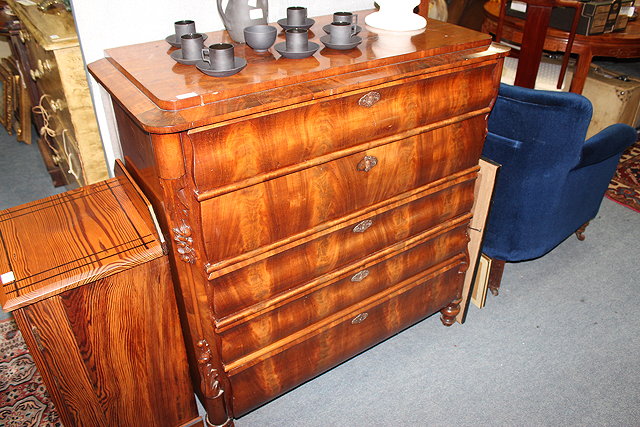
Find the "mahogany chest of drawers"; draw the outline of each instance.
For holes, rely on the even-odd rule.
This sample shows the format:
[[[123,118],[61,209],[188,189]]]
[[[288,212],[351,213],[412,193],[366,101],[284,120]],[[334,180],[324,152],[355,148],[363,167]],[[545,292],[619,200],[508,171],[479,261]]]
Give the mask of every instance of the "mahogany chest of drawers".
[[[90,71],[111,95],[126,166],[161,213],[161,224],[171,243],[174,273],[181,288],[179,305],[190,348],[192,374],[212,424],[230,423],[243,414],[439,310],[445,324],[451,324],[457,312],[465,270],[468,266],[467,235],[478,163],[486,131],[486,119],[495,98],[505,51],[491,45],[489,36],[433,20],[424,30],[410,33],[392,33],[364,27],[360,46],[345,52],[325,48],[304,59],[282,59],[273,49],[260,55],[244,45],[236,45],[236,55],[246,58],[249,66],[236,75],[223,78],[208,77],[193,67],[177,64],[169,57],[169,46],[163,41],[107,50],[107,58],[89,65]],[[330,17],[319,17],[311,29],[317,42]],[[209,33],[208,43],[230,41],[225,32]]]

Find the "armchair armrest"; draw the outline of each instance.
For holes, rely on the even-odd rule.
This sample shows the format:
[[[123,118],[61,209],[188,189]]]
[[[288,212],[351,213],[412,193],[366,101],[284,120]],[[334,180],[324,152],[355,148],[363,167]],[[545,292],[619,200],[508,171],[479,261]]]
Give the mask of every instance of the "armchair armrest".
[[[637,138],[637,134],[635,129],[628,125],[619,123],[609,126],[590,138],[584,143],[579,164],[574,168],[576,169],[595,164],[621,153],[628,147],[635,142]]]

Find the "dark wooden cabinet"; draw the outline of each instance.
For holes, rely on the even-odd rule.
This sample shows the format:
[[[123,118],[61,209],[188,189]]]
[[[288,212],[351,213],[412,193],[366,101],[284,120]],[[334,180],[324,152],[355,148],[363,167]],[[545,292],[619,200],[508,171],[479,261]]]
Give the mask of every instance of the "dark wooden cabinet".
[[[486,118],[495,99],[505,50],[491,45],[490,36],[431,20],[423,32],[395,33],[364,27],[361,46],[345,52],[324,48],[308,59],[282,59],[273,49],[260,55],[244,45],[236,45],[236,55],[247,59],[245,70],[226,78],[207,77],[195,68],[174,63],[169,46],[163,41],[107,50],[108,58],[89,65],[90,71],[111,95],[126,166],[161,214],[161,225],[172,244],[172,263],[181,291],[179,296],[182,319],[191,343],[190,356],[193,378],[212,424],[224,424],[439,310],[445,324],[450,325],[457,314],[468,257],[467,248],[474,185],[486,130]],[[318,17],[311,30],[317,43],[331,17]],[[225,32],[209,33],[208,44],[229,40]]]

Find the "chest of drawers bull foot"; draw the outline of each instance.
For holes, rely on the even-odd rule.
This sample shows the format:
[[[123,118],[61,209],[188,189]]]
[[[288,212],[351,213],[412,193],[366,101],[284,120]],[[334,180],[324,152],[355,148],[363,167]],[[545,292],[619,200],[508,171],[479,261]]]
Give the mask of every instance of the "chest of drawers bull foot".
[[[223,78],[204,77],[196,68],[174,64],[163,41],[108,50],[108,58],[90,64],[90,71],[112,96],[116,121],[127,168],[159,212],[161,226],[172,245],[171,260],[175,279],[179,286],[178,304],[188,348],[192,379],[213,426],[225,424],[438,311],[445,325],[451,325],[457,313],[468,262],[467,242],[480,154],[486,133],[486,120],[496,96],[505,50],[492,45],[488,36],[437,21],[430,21],[423,33],[406,35],[405,47],[389,51],[385,34],[366,27],[359,35],[364,41],[351,51],[321,50],[309,58],[295,60],[260,54],[243,45],[236,46],[236,54],[247,59],[248,66],[237,74]],[[230,42],[226,32],[212,32],[207,42]],[[331,16],[315,17],[317,29],[331,22]],[[155,61],[144,63],[150,54]]]

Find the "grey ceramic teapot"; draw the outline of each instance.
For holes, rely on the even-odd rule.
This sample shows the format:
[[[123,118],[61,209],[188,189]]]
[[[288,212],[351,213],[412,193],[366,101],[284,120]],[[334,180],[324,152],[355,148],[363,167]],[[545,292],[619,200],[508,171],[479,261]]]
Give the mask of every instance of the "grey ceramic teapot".
[[[226,10],[222,7],[223,0],[217,0],[217,7],[226,29],[234,41],[244,43],[244,35],[243,31],[245,27],[267,23],[268,13],[268,0],[228,0]]]

